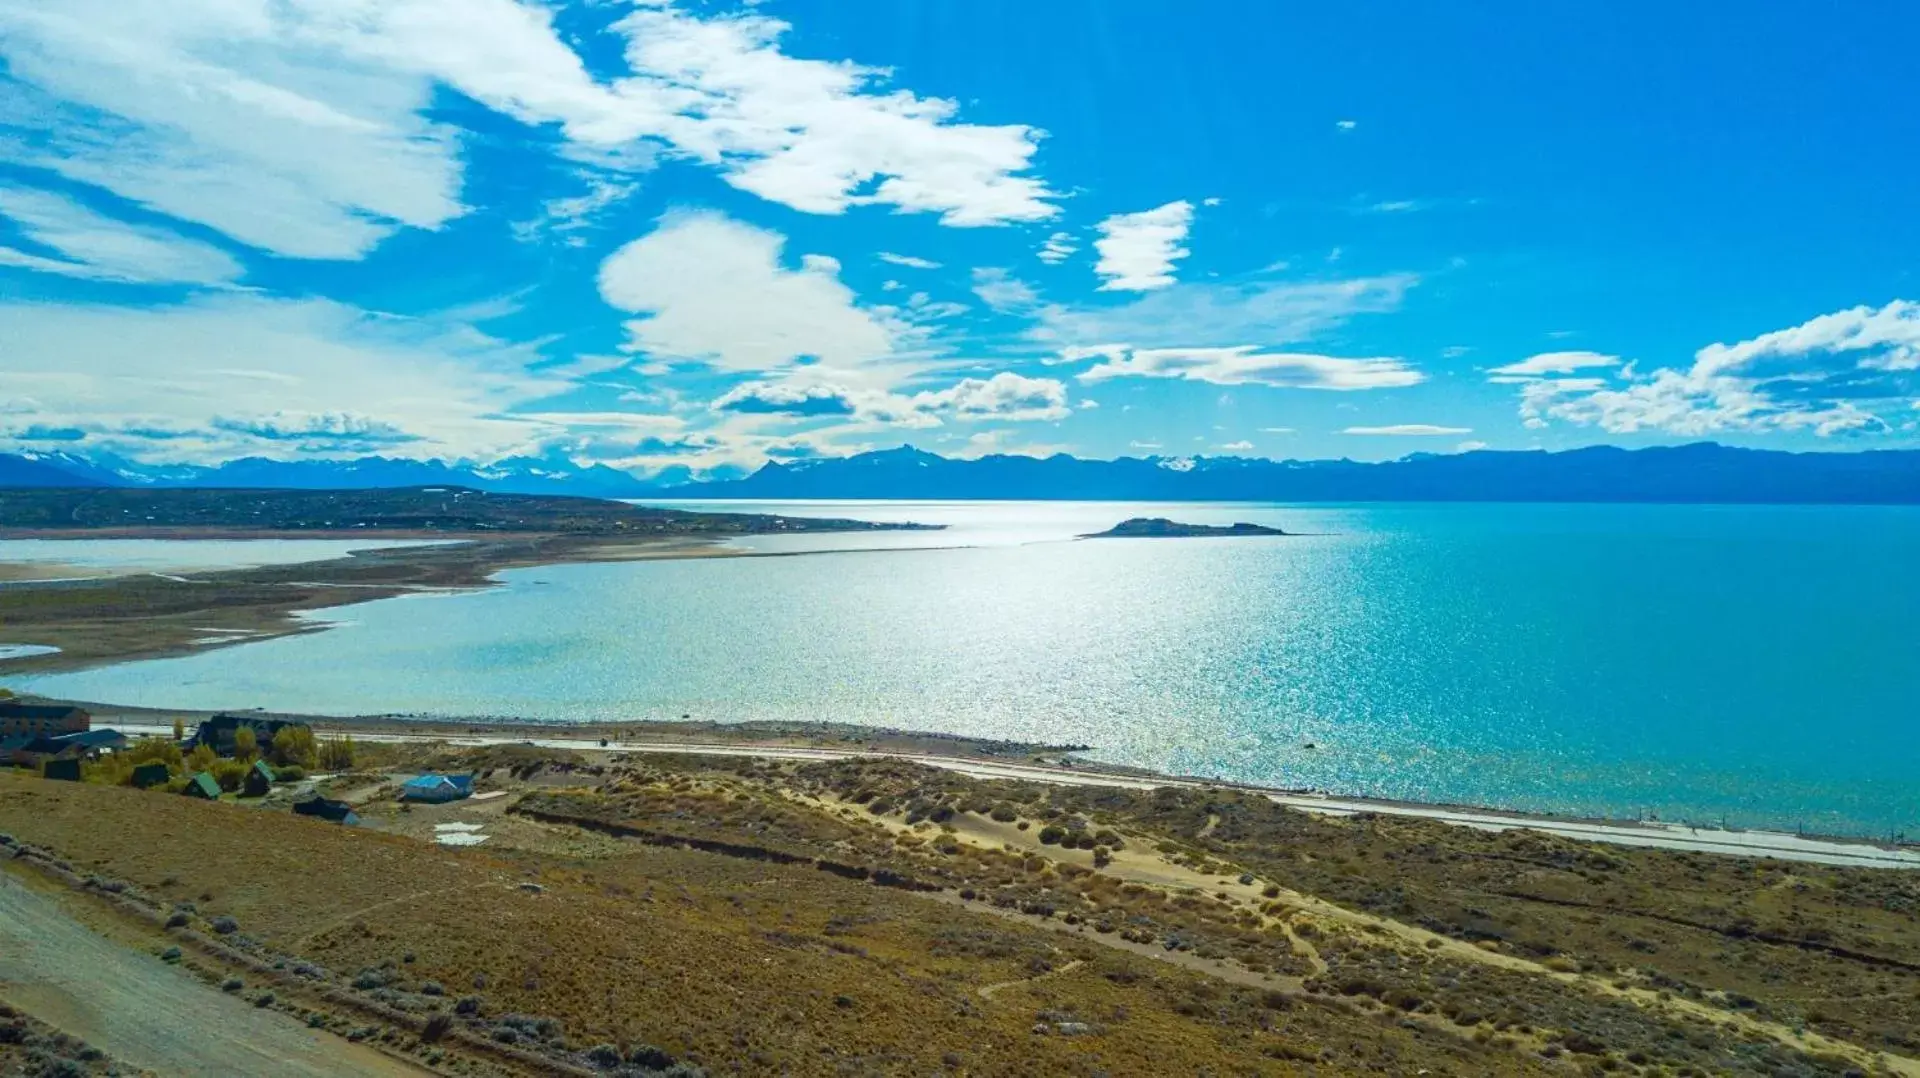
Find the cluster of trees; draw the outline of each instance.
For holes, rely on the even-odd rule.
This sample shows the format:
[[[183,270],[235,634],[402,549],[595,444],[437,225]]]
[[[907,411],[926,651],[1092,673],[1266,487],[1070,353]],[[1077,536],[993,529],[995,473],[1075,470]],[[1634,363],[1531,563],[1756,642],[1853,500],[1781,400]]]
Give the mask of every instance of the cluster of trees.
[[[317,768],[332,771],[352,769],[356,750],[351,736],[318,739],[307,726],[281,728],[263,750],[255,730],[243,725],[235,733],[235,750],[232,758],[221,758],[210,745],[197,745],[192,752],[183,754],[180,745],[185,733],[176,719],[173,739],[159,737],[139,739],[126,749],[87,763],[83,776],[89,781],[119,785],[131,785],[134,768],[153,762],[166,763],[177,787],[184,777],[201,772],[209,773],[224,791],[238,790],[244,783],[248,770],[256,760],[267,759],[281,779],[296,780],[305,777],[306,772]]]

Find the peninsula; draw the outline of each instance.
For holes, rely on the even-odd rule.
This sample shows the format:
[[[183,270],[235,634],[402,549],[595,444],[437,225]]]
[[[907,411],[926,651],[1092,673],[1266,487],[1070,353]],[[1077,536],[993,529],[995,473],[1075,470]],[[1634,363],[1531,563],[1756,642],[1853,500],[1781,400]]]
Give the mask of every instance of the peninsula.
[[[745,535],[863,531],[925,527],[760,514],[675,511],[594,498],[500,494],[450,486],[359,490],[77,489],[0,489],[0,539],[333,539],[438,541],[430,544],[369,549],[326,561],[174,574],[149,573],[67,580],[15,579],[0,590],[0,620],[13,638],[44,649],[14,655],[8,673],[43,671],[173,655],[316,629],[301,612],[420,592],[485,587],[503,570],[549,564],[742,555],[723,541]]]

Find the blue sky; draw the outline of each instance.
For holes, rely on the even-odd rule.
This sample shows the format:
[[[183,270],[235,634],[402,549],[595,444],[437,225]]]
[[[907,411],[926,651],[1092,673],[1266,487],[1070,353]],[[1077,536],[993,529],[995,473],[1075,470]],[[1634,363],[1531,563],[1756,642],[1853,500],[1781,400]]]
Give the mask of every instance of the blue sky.
[[[243,456],[547,457],[706,474],[911,442],[934,451],[1389,458],[1412,452],[1715,440],[1799,450],[1915,446],[1920,393],[1920,81],[1909,54],[1920,20],[1912,5],[1399,4],[771,1],[759,5],[444,0],[0,0],[0,447],[203,463]]]

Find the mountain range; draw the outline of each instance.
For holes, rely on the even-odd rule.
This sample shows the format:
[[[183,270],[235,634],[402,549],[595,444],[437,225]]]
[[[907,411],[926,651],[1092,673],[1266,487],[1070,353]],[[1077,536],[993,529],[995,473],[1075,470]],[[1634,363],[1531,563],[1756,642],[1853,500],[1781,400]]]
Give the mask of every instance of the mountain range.
[[[163,487],[337,489],[454,485],[501,493],[558,494],[613,498],[762,499],[1114,500],[1123,501],[1455,501],[1864,504],[1920,504],[1920,450],[1887,450],[1847,453],[1792,453],[1701,444],[1635,449],[1601,446],[1563,451],[1490,451],[1416,456],[1376,463],[1336,460],[1301,461],[1235,457],[1082,459],[1062,454],[1043,458],[998,455],[972,459],[947,458],[907,446],[837,458],[768,464],[750,475],[691,483],[684,469],[646,480],[604,465],[581,467],[564,460],[520,457],[485,465],[368,457],[341,461],[240,459],[214,467],[147,467],[120,460],[61,454],[0,455],[0,487],[158,486]]]

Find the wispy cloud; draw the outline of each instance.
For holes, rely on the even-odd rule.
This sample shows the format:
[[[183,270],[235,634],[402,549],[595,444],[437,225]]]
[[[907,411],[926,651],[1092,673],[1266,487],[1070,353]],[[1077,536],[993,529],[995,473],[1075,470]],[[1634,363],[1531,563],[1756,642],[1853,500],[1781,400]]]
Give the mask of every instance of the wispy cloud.
[[[1345,435],[1368,436],[1412,436],[1416,437],[1433,436],[1454,436],[1472,433],[1471,428],[1428,424],[1397,424],[1381,426],[1350,426],[1339,432]]]
[[[1263,352],[1249,345],[1229,348],[1136,349],[1078,374],[1081,382],[1092,383],[1126,377],[1181,379],[1224,385],[1254,384],[1290,388],[1347,391],[1405,387],[1420,383],[1425,377],[1398,358],[1342,358],[1315,354]]]
[[[0,245],[0,264],[75,277],[141,283],[225,284],[237,280],[244,272],[240,263],[221,249],[165,229],[134,225],[107,217],[67,197],[50,192],[20,187],[0,187],[0,215],[12,219],[28,241],[52,252],[50,257]]]
[[[1051,265],[1056,265],[1065,261],[1078,251],[1078,244],[1069,232],[1059,231],[1051,234],[1041,247],[1037,255],[1041,261]]]
[[[881,261],[909,268],[925,270],[941,269],[942,263],[923,258],[882,251],[875,256]]]

